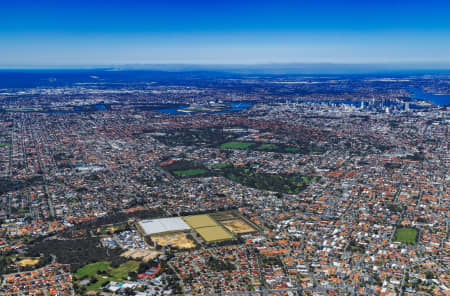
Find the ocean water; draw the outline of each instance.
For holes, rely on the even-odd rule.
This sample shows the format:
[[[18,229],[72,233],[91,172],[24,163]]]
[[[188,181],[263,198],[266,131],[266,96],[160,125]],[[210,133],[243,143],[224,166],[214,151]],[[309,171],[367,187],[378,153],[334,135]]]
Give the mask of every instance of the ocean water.
[[[409,91],[413,93],[412,98],[420,99],[424,99],[432,102],[437,105],[443,106],[448,105],[450,105],[450,95],[439,95],[431,93],[424,92],[422,89],[418,88],[408,88],[408,92]]]

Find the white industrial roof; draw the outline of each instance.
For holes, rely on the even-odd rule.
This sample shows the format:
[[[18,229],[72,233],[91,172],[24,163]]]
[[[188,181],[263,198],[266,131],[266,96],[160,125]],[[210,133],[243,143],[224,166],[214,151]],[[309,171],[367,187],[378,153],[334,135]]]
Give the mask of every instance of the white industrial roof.
[[[147,220],[140,221],[139,224],[147,236],[148,235],[160,233],[176,231],[180,231],[187,230],[191,229],[189,225],[184,222],[180,217],[175,217],[171,218],[166,218]]]

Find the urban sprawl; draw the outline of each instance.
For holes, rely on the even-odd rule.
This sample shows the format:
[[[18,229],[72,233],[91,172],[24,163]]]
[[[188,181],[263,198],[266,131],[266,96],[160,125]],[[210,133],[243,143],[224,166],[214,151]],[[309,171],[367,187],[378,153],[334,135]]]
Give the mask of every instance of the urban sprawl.
[[[447,107],[435,104],[414,91],[450,95],[450,77],[437,75],[389,77],[371,76],[227,76],[186,74],[184,78],[157,75],[125,81],[113,77],[114,73],[101,72],[76,82],[57,83],[59,76],[39,86],[0,89],[0,251],[1,295],[391,295],[450,295],[449,184],[449,131],[450,113]]]

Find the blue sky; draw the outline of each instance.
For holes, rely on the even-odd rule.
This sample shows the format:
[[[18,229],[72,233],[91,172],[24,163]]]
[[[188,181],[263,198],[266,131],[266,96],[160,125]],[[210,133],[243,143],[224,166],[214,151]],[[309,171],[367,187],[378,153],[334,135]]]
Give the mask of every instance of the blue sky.
[[[191,0],[181,1],[163,0],[159,1],[113,0],[106,1],[62,0],[9,1],[3,0],[0,12],[0,66],[7,67],[72,66],[107,65],[145,63],[239,64],[304,62],[311,63],[443,63],[450,64],[450,1],[439,0],[415,1],[397,0],[323,1],[319,0],[237,1],[199,1]]]

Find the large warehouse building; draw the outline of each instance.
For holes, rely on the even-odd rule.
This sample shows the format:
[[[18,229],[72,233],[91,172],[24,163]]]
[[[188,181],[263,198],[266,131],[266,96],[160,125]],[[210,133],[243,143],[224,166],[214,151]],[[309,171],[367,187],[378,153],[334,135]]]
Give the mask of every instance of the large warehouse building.
[[[148,220],[144,220],[139,222],[139,226],[140,226],[145,235],[149,235],[161,233],[180,231],[190,230],[191,228],[182,218],[178,217],[174,217],[172,218],[164,218]]]

